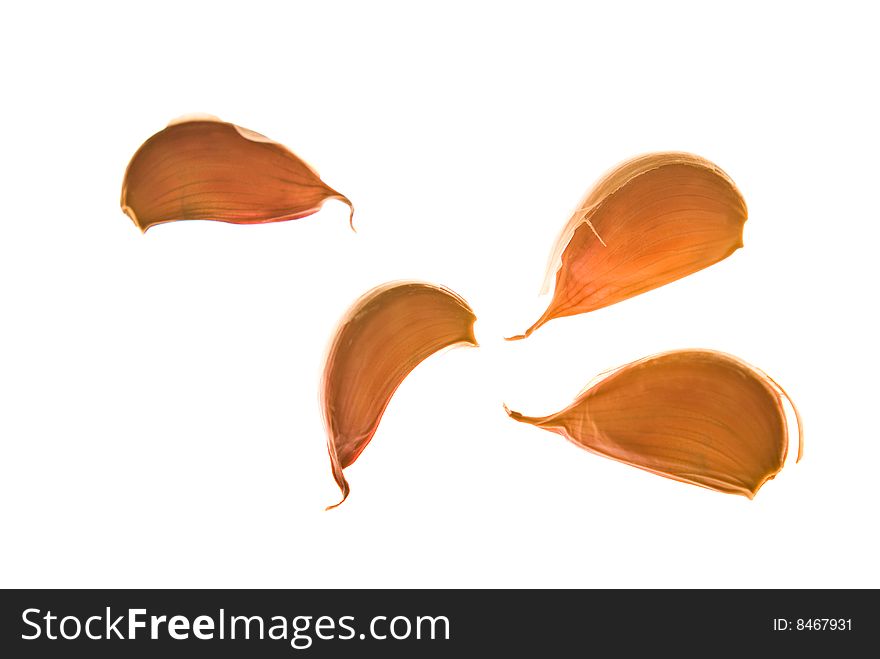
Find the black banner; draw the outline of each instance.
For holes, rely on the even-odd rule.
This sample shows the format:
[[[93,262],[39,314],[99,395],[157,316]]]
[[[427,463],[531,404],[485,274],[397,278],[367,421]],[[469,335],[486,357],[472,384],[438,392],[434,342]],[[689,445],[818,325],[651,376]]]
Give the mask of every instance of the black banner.
[[[0,592],[0,657],[183,657],[204,656],[290,657],[389,656],[451,656],[474,651],[509,652],[517,656],[627,655],[637,649],[702,657],[739,651],[811,650],[837,653],[873,647],[878,623],[877,591],[809,590],[212,590],[9,590]]]

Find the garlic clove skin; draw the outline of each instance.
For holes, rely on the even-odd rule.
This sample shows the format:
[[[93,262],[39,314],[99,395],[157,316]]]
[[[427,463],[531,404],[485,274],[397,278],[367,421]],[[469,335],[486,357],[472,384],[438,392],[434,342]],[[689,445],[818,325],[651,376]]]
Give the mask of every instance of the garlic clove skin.
[[[316,213],[327,199],[338,199],[351,208],[349,220],[352,224],[353,206],[347,198],[325,184],[315,171],[287,148],[253,131],[205,115],[176,120],[146,141],[132,157],[124,177],[120,203],[122,209],[142,232],[158,224],[187,220],[210,220],[238,224],[257,224],[298,219]]]
[[[394,393],[410,372],[428,357],[444,349],[459,345],[478,346],[473,327],[476,317],[464,299],[449,289],[424,282],[403,281],[384,284],[370,291],[355,302],[340,322],[327,354],[321,388],[321,403],[328,436],[328,451],[333,475],[342,492],[342,500],[330,508],[338,506],[348,497],[351,489],[342,471],[355,462],[375,434],[385,410]]]
[[[504,407],[511,418],[561,435],[581,448],[668,478],[718,491],[753,498],[763,484],[777,475],[784,465],[789,445],[789,430],[782,399],[791,401],[783,389],[763,372],[733,356],[710,350],[680,350],[647,357],[612,371],[586,389],[564,410],[542,417],[530,417]],[[803,433],[798,409],[792,404],[797,419],[798,433],[798,462],[803,454]]]
[[[549,263],[545,291],[549,289],[550,280],[556,281],[552,298],[543,315],[522,334],[508,340],[524,339],[550,320],[597,310],[667,284],[721,261],[743,246],[742,233],[748,214],[744,199],[730,177],[714,164],[698,156],[685,153],[665,152],[648,154],[623,163],[610,172],[588,193],[558,238]]]

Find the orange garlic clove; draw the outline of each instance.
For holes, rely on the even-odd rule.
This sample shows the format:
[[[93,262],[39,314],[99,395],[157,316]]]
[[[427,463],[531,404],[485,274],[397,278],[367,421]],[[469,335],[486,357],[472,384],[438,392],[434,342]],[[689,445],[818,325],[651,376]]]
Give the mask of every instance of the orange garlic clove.
[[[124,177],[121,198],[121,208],[143,232],[156,224],[184,220],[212,220],[238,224],[255,224],[297,219],[316,213],[327,199],[338,199],[349,205],[353,216],[353,206],[348,199],[325,184],[315,171],[285,147],[257,133],[214,118],[201,117],[176,121],[146,141],[132,157]]]
[[[705,268],[727,257],[742,245],[742,233],[748,210],[742,196],[729,176],[711,162],[688,153],[651,153],[625,162],[607,174],[584,199],[557,240],[549,265],[543,292],[549,291],[551,278],[555,277],[555,290],[547,310],[526,332],[508,340],[525,338],[551,319],[593,311],[659,287]]]
[[[616,369],[589,386],[563,411],[544,417],[528,417],[505,408],[511,418],[555,432],[586,450],[669,478],[726,493],[739,494],[752,498],[766,481],[771,479],[782,469],[788,450],[788,427],[782,401],[788,395],[767,375],[733,356],[706,350],[681,350],[648,357]],[[800,418],[792,403],[797,419],[799,440],[798,461],[803,452],[803,437]]]
[[[342,470],[354,463],[374,435],[384,412],[395,391],[410,372],[423,360],[442,349],[458,345],[477,345],[473,329],[476,318],[468,304],[452,290],[430,284],[417,282],[393,282],[375,288],[357,300],[342,319],[329,349],[322,381],[322,407],[328,435],[328,450],[334,477],[342,492],[341,504],[348,496],[350,489]]]

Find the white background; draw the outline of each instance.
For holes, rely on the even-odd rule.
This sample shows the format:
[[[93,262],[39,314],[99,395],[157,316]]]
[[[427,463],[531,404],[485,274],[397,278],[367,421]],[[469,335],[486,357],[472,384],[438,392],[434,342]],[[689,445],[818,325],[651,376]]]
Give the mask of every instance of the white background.
[[[877,21],[862,4],[478,3],[149,3],[148,8],[34,2],[4,11],[0,44],[3,66],[0,249],[0,469],[0,586],[494,587],[880,587],[876,515],[878,464],[877,307],[878,181]],[[750,501],[671,481],[583,452],[555,435],[507,420],[501,402],[532,415],[560,410],[599,372],[658,351],[703,346],[730,352],[764,369],[790,391],[806,422],[806,452]],[[587,315],[553,321],[523,343],[501,341],[533,323],[548,301],[537,296],[553,240],[582,195],[603,172],[625,158],[652,150],[689,150],[715,161],[735,179],[750,206],[744,248],[714,267],[645,295]],[[124,167],[140,143],[180,114],[209,112],[282,142],[318,168],[326,182],[354,200],[357,234],[348,230],[348,207],[330,201],[320,213],[298,221],[253,227],[207,222],[173,223],[140,233],[118,207]],[[424,362],[398,390],[371,445],[347,472],[353,494],[339,510],[323,511],[339,497],[328,462],[317,391],[324,351],[339,318],[358,295],[377,284],[404,277],[449,285],[472,303],[481,348],[450,350]]]

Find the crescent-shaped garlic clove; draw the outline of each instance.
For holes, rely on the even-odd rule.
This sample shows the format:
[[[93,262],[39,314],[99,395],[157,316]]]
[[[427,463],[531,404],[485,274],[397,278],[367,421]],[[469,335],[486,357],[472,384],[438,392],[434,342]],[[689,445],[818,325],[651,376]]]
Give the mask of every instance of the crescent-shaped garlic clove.
[[[512,418],[559,434],[584,449],[669,478],[722,492],[753,497],[765,482],[773,478],[782,468],[788,451],[789,435],[783,398],[790,400],[782,388],[763,372],[730,355],[709,350],[682,350],[651,356],[613,370],[583,391],[571,405],[559,412],[545,417],[528,417],[504,407]],[[797,419],[799,443],[798,461],[802,456],[803,440],[800,417],[792,404]]]
[[[543,292],[547,292],[551,279],[555,277],[555,289],[547,310],[525,333],[508,340],[524,339],[551,319],[584,313],[605,307],[664,285],[698,271],[726,258],[742,245],[743,226],[747,218],[747,208],[742,196],[730,177],[713,163],[692,154],[670,152],[648,154],[623,163],[607,174],[586,196],[558,238],[551,257]]]
[[[214,118],[199,118],[178,120],[147,140],[132,157],[124,177],[121,198],[121,208],[143,232],[156,224],[184,220],[211,220],[239,224],[256,224],[298,219],[317,212],[327,199],[338,199],[350,206],[352,222],[353,206],[347,198],[325,184],[315,171],[287,148],[257,133]]]
[[[395,391],[411,371],[426,358],[445,348],[458,345],[477,346],[473,327],[476,317],[464,299],[449,289],[422,282],[393,282],[375,288],[355,302],[341,321],[328,352],[321,386],[321,400],[328,437],[328,450],[334,477],[342,492],[342,499],[337,506],[347,498],[350,489],[342,471],[356,461],[375,433],[384,412]]]

